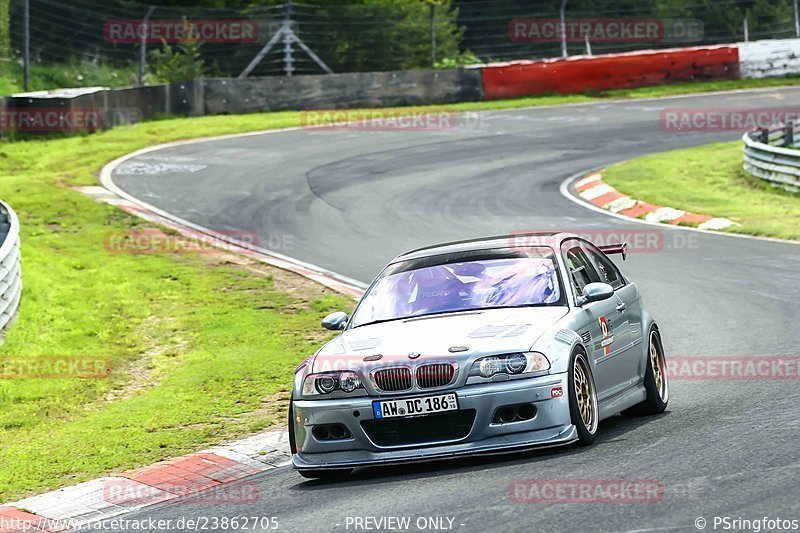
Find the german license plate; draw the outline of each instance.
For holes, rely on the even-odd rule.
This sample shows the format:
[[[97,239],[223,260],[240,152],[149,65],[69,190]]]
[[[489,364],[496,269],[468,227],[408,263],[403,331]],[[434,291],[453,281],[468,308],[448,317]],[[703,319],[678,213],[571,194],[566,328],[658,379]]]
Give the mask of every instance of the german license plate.
[[[396,400],[377,400],[373,401],[373,406],[374,418],[379,419],[426,415],[435,413],[439,413],[458,410],[457,397],[455,393],[441,395],[412,398],[408,398]]]

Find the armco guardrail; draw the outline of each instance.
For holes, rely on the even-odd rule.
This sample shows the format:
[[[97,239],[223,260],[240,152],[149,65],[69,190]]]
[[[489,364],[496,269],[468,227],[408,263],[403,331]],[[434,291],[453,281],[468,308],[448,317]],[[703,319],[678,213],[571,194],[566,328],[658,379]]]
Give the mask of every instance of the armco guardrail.
[[[0,344],[4,339],[6,330],[11,326],[16,317],[22,293],[22,280],[20,258],[20,227],[18,217],[8,205],[0,201]]]
[[[773,125],[769,128],[764,128],[743,134],[743,167],[745,171],[756,177],[773,182],[789,190],[800,191],[800,150],[796,149],[797,131],[794,124],[790,122],[786,124]]]

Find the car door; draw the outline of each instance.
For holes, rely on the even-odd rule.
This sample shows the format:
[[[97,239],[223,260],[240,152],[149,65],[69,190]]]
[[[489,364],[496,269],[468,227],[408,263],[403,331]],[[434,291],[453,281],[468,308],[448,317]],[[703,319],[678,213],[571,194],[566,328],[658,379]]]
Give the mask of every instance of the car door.
[[[585,250],[594,263],[600,275],[601,281],[610,284],[615,290],[616,312],[614,326],[614,343],[619,350],[619,357],[623,363],[621,368],[627,378],[628,387],[636,384],[644,374],[642,350],[642,312],[639,293],[636,285],[627,281],[616,266],[607,255],[590,243]]]
[[[584,340],[584,344],[589,352],[595,383],[600,401],[617,394],[630,386],[630,374],[627,362],[622,356],[624,352],[623,343],[617,342],[616,335],[618,326],[622,320],[621,299],[615,293],[614,297],[604,300],[585,304],[582,308],[581,328],[577,332]],[[563,242],[561,248],[564,261],[569,270],[570,280],[576,297],[582,296],[585,285],[594,282],[605,282],[597,265],[589,256],[590,243],[579,239],[570,239]]]

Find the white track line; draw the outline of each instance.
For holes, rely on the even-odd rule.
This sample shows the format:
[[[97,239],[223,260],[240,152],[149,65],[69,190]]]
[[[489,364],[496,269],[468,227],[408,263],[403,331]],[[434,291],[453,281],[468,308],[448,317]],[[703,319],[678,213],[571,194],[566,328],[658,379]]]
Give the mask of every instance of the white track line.
[[[220,240],[245,248],[265,256],[294,265],[298,267],[332,279],[356,290],[362,291],[367,287],[365,283],[307,262],[254,245],[238,241],[230,237],[172,214],[141,200],[119,188],[113,181],[113,172],[119,165],[128,160],[145,154],[164,149],[199,143],[270,134],[281,132],[302,130],[302,127],[295,127],[210,137],[165,143],[145,148],[125,155],[105,165],[100,171],[100,182],[105,189],[145,210],[149,211],[178,224]]]
[[[800,241],[794,241],[776,238],[755,236],[743,234],[715,231],[685,226],[665,224],[666,223],[652,222],[636,218],[629,217],[603,209],[592,204],[573,194],[570,190],[570,186],[575,182],[590,173],[598,172],[607,167],[596,167],[573,174],[564,180],[559,187],[559,192],[567,199],[587,209],[612,217],[629,222],[658,227],[665,230],[686,231],[692,231],[716,236],[755,240],[762,241],[796,245],[800,245]]]

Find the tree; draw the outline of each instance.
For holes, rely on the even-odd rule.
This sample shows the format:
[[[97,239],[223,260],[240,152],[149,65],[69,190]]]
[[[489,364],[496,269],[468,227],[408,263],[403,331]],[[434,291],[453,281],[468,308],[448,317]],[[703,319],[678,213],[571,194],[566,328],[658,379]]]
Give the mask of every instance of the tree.
[[[201,40],[194,38],[190,38],[179,43],[174,47],[162,40],[162,49],[151,50],[149,67],[156,81],[167,82],[174,82],[187,81],[202,77],[204,73],[204,62],[201,55]],[[190,22],[184,17],[184,24],[187,36],[191,33],[189,29]]]
[[[11,65],[13,60],[11,50],[10,27],[10,0],[0,0],[0,74],[8,74],[11,70]]]

